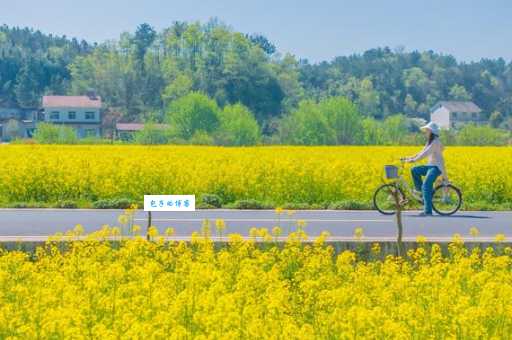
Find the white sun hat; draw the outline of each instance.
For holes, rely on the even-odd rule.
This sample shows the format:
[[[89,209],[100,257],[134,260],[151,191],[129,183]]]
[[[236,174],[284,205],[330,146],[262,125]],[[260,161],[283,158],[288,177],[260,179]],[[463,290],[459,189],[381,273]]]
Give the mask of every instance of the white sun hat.
[[[429,123],[425,125],[420,128],[421,130],[425,130],[427,129],[431,131],[434,134],[439,136],[440,130],[439,132],[439,128],[437,124],[433,122],[429,122]]]

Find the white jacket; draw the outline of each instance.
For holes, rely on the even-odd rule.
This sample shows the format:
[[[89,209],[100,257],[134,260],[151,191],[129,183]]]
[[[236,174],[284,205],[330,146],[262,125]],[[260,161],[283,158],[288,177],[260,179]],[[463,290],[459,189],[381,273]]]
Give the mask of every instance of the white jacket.
[[[437,166],[441,172],[441,174],[444,179],[449,179],[446,172],[444,159],[443,154],[444,147],[441,143],[437,137],[430,145],[426,145],[423,150],[411,159],[411,161],[415,162],[423,159],[428,157],[428,165]]]

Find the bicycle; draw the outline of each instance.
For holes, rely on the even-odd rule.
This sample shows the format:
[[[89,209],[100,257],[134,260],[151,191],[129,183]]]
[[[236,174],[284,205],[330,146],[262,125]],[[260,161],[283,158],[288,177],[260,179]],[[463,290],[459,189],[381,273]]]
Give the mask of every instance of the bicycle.
[[[385,215],[392,215],[396,213],[396,203],[393,194],[398,190],[400,205],[406,205],[411,201],[407,196],[412,197],[413,201],[423,204],[423,199],[420,193],[415,192],[404,178],[403,174],[405,166],[404,160],[401,160],[401,166],[389,165],[385,165],[385,178],[391,181],[378,187],[373,196],[373,204],[376,210]],[[433,210],[440,215],[445,216],[452,215],[458,211],[462,204],[462,194],[460,189],[448,182],[443,181],[434,188],[432,200],[433,206]]]

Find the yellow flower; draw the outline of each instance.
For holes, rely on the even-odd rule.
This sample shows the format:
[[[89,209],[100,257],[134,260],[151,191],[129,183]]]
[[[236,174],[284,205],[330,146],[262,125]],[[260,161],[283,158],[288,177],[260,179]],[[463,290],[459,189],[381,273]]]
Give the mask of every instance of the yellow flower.
[[[263,238],[267,235],[269,234],[268,231],[268,229],[266,228],[260,228],[258,232],[258,235]]]
[[[112,227],[111,230],[111,235],[113,236],[117,236],[121,235],[121,230],[120,228],[116,226],[117,227]]]
[[[326,241],[329,236],[330,238],[330,233],[327,231],[322,231],[319,236],[315,239],[315,244],[318,245],[322,245]]]
[[[298,228],[302,229],[303,228],[307,225],[307,222],[305,220],[301,219],[302,220],[297,220],[297,224]]]
[[[220,232],[224,231],[226,227],[225,221],[222,219],[218,219],[215,221],[216,229],[219,233]]]
[[[279,237],[282,233],[282,229],[278,226],[274,226],[272,229],[272,235],[276,237]]]
[[[140,232],[141,230],[141,226],[136,224],[132,226],[132,233],[134,233],[135,234]]]
[[[380,254],[381,250],[381,247],[379,243],[373,243],[372,246],[371,250],[373,254],[377,255]]]
[[[192,231],[191,238],[191,242],[194,243],[199,243],[200,241],[200,234],[198,232],[194,231],[193,233]]]
[[[428,240],[426,236],[422,235],[417,235],[416,238],[416,242],[422,244],[427,242]]]
[[[443,254],[439,245],[433,244],[429,253],[425,247],[408,250],[408,257],[398,257],[378,243],[371,244],[371,253],[347,251],[324,244],[329,232],[322,231],[312,245],[302,242],[308,238],[303,231],[293,232],[285,245],[255,244],[237,234],[229,234],[229,245],[216,245],[206,241],[198,231],[191,234],[192,242],[166,242],[160,235],[150,241],[140,237],[114,242],[101,238],[103,231],[88,236],[88,242],[68,239],[65,247],[56,237],[34,251],[0,249],[0,334],[22,339],[43,338],[151,338],[193,338],[250,338],[261,339],[285,337],[296,339],[329,338],[334,334],[349,338],[354,334],[371,339],[384,335],[392,339],[431,338],[434,330],[437,338],[451,338],[456,333],[463,334],[462,338],[500,338],[509,333],[512,323],[505,315],[512,300],[511,247],[488,247],[485,251],[473,246],[470,252],[462,245],[449,245],[449,254]],[[260,227],[257,231],[267,243],[273,238]]]
[[[243,237],[239,234],[233,233],[235,234],[230,234],[228,235],[229,243],[242,243],[244,241]]]
[[[147,231],[148,236],[153,237],[159,236],[158,235],[159,233],[157,228],[154,226],[150,226],[148,229],[148,233]]]
[[[354,237],[359,240],[363,238],[364,236],[363,232],[363,228],[362,227],[358,227],[354,229]]]
[[[74,231],[73,229],[75,235],[82,235],[84,232],[84,227],[80,224],[76,224],[75,229],[74,227]]]
[[[474,227],[471,227],[469,232],[472,237],[478,237],[480,233],[478,228]]]
[[[123,225],[125,225],[129,222],[129,218],[128,216],[123,214],[118,217],[118,222]]]
[[[201,231],[204,237],[209,237],[211,234],[211,227],[210,220],[208,219],[204,219],[202,224]]]
[[[464,241],[463,242],[463,238],[460,233],[456,233],[452,235],[452,242],[456,244],[462,244]]]
[[[255,238],[258,237],[259,233],[258,228],[254,227],[251,227],[249,231],[249,235],[251,238]]]
[[[506,238],[504,234],[503,233],[499,233],[495,235],[495,242],[499,243],[504,242]]]
[[[166,227],[165,234],[166,236],[170,237],[174,235],[175,231],[176,230],[172,227],[168,227],[167,229]]]
[[[124,214],[128,216],[132,216],[135,212],[136,211],[130,208],[124,210]]]
[[[279,207],[278,207],[276,208],[275,209],[275,213],[279,215],[283,213],[283,208]]]
[[[233,148],[171,145],[147,148],[136,145],[77,145],[72,147],[57,145],[4,145],[0,150],[0,182],[2,186],[2,199],[7,203],[43,197],[46,202],[57,202],[64,195],[71,200],[79,201],[86,197],[97,197],[101,199],[115,199],[127,194],[131,197],[141,198],[150,187],[156,185],[161,192],[186,192],[203,193],[220,190],[233,201],[252,198],[273,202],[305,203],[318,204],[343,200],[363,203],[382,182],[377,174],[382,172],[382,166],[399,155],[414,151],[409,147],[350,146],[320,147],[272,146],[244,148]],[[489,197],[499,197],[497,204],[504,204],[512,201],[512,149],[508,147],[484,147],[476,149],[471,147],[458,147],[454,149],[447,148],[445,155],[450,173],[454,174],[453,182],[464,189],[465,201],[474,206],[480,202],[489,203]],[[482,174],[477,180],[465,170],[470,166],[473,173]],[[136,209],[135,205],[125,210],[125,215],[133,215]],[[281,206],[274,210],[281,215],[285,212]],[[137,186],[132,180],[137,175]]]

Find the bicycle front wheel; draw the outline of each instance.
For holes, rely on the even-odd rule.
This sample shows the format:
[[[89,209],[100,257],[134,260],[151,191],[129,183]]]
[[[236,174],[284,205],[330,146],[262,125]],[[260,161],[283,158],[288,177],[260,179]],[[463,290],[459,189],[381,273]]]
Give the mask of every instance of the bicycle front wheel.
[[[462,204],[462,195],[460,190],[456,187],[450,184],[446,185],[440,185],[435,188],[432,199],[433,209],[436,212],[440,215],[447,216],[451,215],[457,212],[460,208]]]
[[[377,189],[374,194],[373,199],[374,208],[384,215],[392,215],[396,213],[396,203],[393,194],[396,189],[395,185],[389,184],[384,184]],[[402,201],[404,200],[404,196],[403,192],[399,189],[399,200]]]

